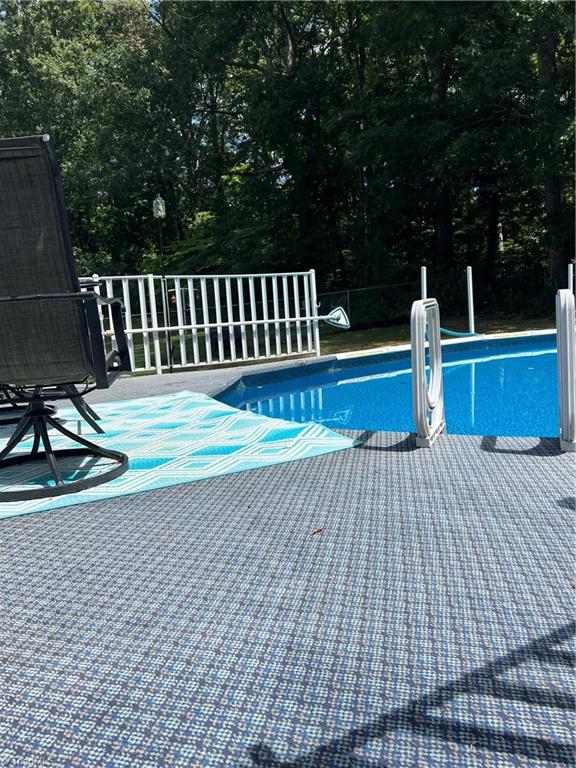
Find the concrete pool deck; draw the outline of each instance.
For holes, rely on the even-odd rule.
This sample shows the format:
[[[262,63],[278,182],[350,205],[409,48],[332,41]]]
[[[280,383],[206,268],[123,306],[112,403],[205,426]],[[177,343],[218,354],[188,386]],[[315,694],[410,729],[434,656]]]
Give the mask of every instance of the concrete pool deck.
[[[289,768],[464,766],[557,766],[573,764],[574,568],[573,560],[576,455],[559,453],[557,440],[445,436],[431,450],[417,449],[407,433],[351,433],[365,441],[362,447],[307,460],[160,490],[6,520],[0,526],[1,639],[0,692],[0,766],[103,766],[213,766]],[[238,369],[216,370],[119,380],[111,390],[90,395],[90,403],[190,389],[211,394],[235,380]],[[247,374],[271,366],[250,366]]]

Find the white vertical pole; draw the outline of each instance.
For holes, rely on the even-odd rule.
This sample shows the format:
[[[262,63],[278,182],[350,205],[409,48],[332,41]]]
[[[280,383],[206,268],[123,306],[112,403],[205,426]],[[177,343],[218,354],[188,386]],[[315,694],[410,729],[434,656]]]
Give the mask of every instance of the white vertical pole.
[[[311,314],[310,289],[310,285],[309,276],[304,276],[304,290],[305,312],[306,317],[310,318]],[[306,322],[307,346],[309,352],[313,351],[312,336],[312,324],[309,318]]]
[[[301,316],[300,309],[300,302],[298,282],[298,275],[293,275],[293,288],[295,312],[295,317],[298,318]],[[297,318],[296,325],[297,350],[300,354],[302,351],[302,332],[301,323]]]
[[[279,316],[279,309],[278,286],[278,279],[275,274],[272,278],[273,297],[274,315],[275,320],[277,320]],[[280,326],[278,322],[275,322],[275,335],[276,355],[281,356],[281,345]]]
[[[468,265],[466,269],[467,277],[467,285],[468,307],[468,312],[469,332],[473,334],[475,333],[474,304],[473,289],[473,282],[472,267]]]
[[[257,314],[255,292],[254,277],[250,276],[249,279],[249,290],[250,304],[251,320],[257,320]],[[259,349],[258,325],[253,323],[252,328],[254,354],[254,358],[258,358],[260,356]]]
[[[103,309],[101,304],[97,302],[97,310],[99,318],[104,347],[106,351],[107,338],[105,334],[105,329]],[[101,296],[100,278],[98,274],[93,274],[93,279],[95,283],[94,292]],[[110,321],[110,326],[112,325]],[[110,307],[109,310],[110,313]]]
[[[205,326],[204,328],[207,364],[212,362],[212,352],[210,334],[210,329],[206,326],[210,321],[208,301],[207,295],[206,278],[202,277],[200,278],[201,298],[203,322]]]
[[[156,302],[154,279],[154,274],[148,274],[148,287],[150,310],[155,363],[156,370],[158,374],[162,374],[162,368],[161,351],[158,330],[158,322]]]
[[[573,292],[575,291],[574,278],[574,265],[571,261],[568,266],[568,288]]]
[[[218,324],[217,330],[218,352],[219,361],[223,362],[225,359],[223,337],[221,302],[219,283],[219,278],[213,278],[213,290],[215,301],[216,317],[216,321]]]
[[[181,283],[180,277],[174,277],[174,285],[176,300],[177,321],[179,326],[186,325],[185,320],[183,306],[182,302]],[[183,330],[179,330],[180,359],[181,365],[185,366],[187,363],[186,336],[186,332]]]
[[[288,287],[288,280],[287,275],[283,275],[282,278],[283,298],[284,306],[285,330],[286,344],[286,351],[289,356],[292,352],[291,331],[290,318],[289,294]]]
[[[225,277],[225,286],[227,310],[227,319],[229,323],[234,322],[233,304],[231,286],[231,277]],[[228,326],[231,360],[236,361],[235,327],[231,325]]]
[[[190,311],[190,324],[196,326],[197,322],[197,317],[194,291],[193,278],[188,276],[187,281],[188,294]],[[196,327],[192,329],[193,354],[194,360],[194,364],[198,365],[200,361],[199,345],[198,336],[198,331]]]
[[[128,278],[122,278],[122,284],[123,300],[125,311],[125,326],[128,350],[132,369],[136,367],[135,363],[133,337],[131,331],[133,326],[132,323],[132,313]]]
[[[475,427],[475,401],[476,379],[476,362],[471,362],[470,367],[470,397],[471,395],[470,409],[471,425]]]
[[[138,289],[140,309],[141,325],[143,329],[148,328],[148,319],[147,304],[145,288],[145,277],[138,277]],[[144,365],[146,370],[152,368],[150,350],[150,341],[148,332],[143,332]]]
[[[310,294],[312,314],[314,317],[313,324],[314,346],[316,352],[316,356],[320,356],[321,353],[320,348],[319,322],[317,318],[318,311],[317,302],[316,282],[315,271],[313,268],[309,273],[310,289]]]
[[[245,318],[243,283],[243,277],[237,277],[237,285],[239,309],[239,319],[242,324],[241,327],[241,335],[242,359],[248,359],[247,340]]]
[[[92,277],[95,283],[94,290],[95,294],[101,295],[100,279],[98,274],[93,274]],[[104,333],[104,324],[103,319],[102,306],[97,302],[97,308],[100,321],[101,329],[102,333]]]
[[[107,298],[114,298],[113,283],[109,277],[105,279],[106,290],[106,294]],[[114,325],[113,327],[112,309],[111,305],[108,305],[108,326],[110,331],[113,331]],[[116,347],[116,342],[115,337],[112,337],[112,346],[114,350]]]
[[[162,321],[161,325],[165,327],[170,327],[171,325],[169,314],[168,289],[167,277],[163,274],[160,278],[162,306]],[[171,331],[169,330],[163,333],[167,359],[168,361],[170,372],[172,372],[173,365]]]
[[[427,266],[422,266],[420,271],[421,291],[421,299],[427,299]]]
[[[558,290],[556,297],[557,358],[560,429],[560,450],[576,452],[576,301],[572,290]]]
[[[266,276],[261,276],[261,290],[263,319],[265,320],[264,329],[265,353],[266,357],[270,357],[271,352],[270,345],[270,327],[268,321],[269,317],[268,312],[268,298],[267,293]]]

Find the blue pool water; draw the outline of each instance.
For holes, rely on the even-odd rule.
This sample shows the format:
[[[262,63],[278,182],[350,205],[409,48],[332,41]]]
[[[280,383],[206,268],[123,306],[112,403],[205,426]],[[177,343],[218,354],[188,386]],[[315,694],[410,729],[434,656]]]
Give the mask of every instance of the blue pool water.
[[[455,344],[443,348],[444,395],[448,432],[455,434],[552,437],[558,434],[558,409],[555,334],[501,341],[475,341],[469,344]],[[300,375],[284,372],[284,380],[263,375],[248,375],[240,385],[224,394],[220,399],[236,407],[247,408],[263,414],[300,421],[316,421],[335,428],[396,431],[413,431],[411,396],[410,352],[339,361],[331,368]]]

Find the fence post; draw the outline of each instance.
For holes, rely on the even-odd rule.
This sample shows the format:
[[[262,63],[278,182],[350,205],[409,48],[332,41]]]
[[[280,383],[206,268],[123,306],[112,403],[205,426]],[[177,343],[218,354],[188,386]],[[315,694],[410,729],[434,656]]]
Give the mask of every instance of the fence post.
[[[472,267],[468,265],[466,269],[467,279],[467,288],[468,310],[468,314],[469,332],[475,335],[474,301],[473,294],[473,280]]]
[[[422,266],[420,271],[421,283],[421,299],[423,300],[427,298],[427,266]]]
[[[151,320],[151,326],[153,338],[154,353],[156,370],[158,374],[162,374],[162,366],[161,351],[159,339],[157,310],[155,293],[154,276],[153,274],[148,274],[148,284],[149,300]]]
[[[319,323],[317,318],[318,310],[315,270],[311,269],[309,272],[310,290],[312,315],[313,315],[313,330],[314,346],[317,358],[321,355],[320,346]]]

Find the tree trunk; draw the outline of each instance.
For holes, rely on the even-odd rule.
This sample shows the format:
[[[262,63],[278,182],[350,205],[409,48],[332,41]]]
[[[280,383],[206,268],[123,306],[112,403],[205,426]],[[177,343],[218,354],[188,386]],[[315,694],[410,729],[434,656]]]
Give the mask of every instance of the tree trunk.
[[[503,248],[502,236],[501,213],[501,204],[500,195],[497,189],[493,187],[486,190],[482,196],[486,219],[486,246],[484,268],[483,272],[484,284],[484,290],[488,298],[494,298],[496,279],[496,270],[497,260]]]
[[[435,222],[436,236],[435,241],[436,258],[439,264],[448,262],[451,266],[454,261],[453,222],[452,204],[449,186],[446,181],[440,181],[436,186],[437,193],[435,209]],[[440,110],[446,99],[449,76],[449,68],[447,64],[435,56],[430,63],[431,102]]]
[[[546,211],[550,278],[555,289],[565,287],[566,283],[567,268],[570,260],[570,247],[564,226],[566,214],[563,190],[564,181],[558,169],[554,157],[544,157],[545,183],[545,207]],[[546,115],[550,121],[558,120],[558,99],[556,94],[557,84],[556,49],[557,37],[551,28],[547,28],[542,34],[538,51],[538,59],[540,79],[543,89],[543,102]]]
[[[439,264],[447,262],[453,265],[454,257],[453,228],[453,218],[450,191],[446,183],[438,186],[437,201],[435,209],[436,233],[435,243],[436,259]]]

